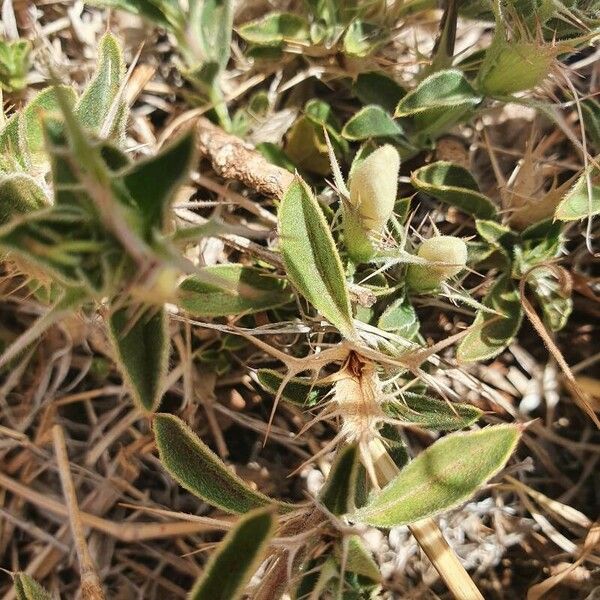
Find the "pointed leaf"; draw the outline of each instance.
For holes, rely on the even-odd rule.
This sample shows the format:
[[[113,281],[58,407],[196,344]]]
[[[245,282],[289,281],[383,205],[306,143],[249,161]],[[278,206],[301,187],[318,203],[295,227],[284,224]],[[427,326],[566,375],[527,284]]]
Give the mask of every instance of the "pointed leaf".
[[[391,527],[408,524],[452,508],[471,497],[479,488],[505,465],[520,438],[520,428],[515,425],[499,425],[487,427],[479,431],[452,434],[439,440],[420,454],[401,471],[383,490],[372,497],[368,504],[353,515],[352,520],[379,527]]]
[[[222,71],[229,61],[233,26],[233,0],[191,0],[190,5],[190,20],[197,36],[197,42],[200,46],[202,59],[207,62],[216,64],[218,72]]]
[[[590,217],[600,213],[600,174],[597,170],[591,169],[586,175],[585,171],[565,196],[558,206],[555,213],[555,218],[565,221],[572,221]],[[588,173],[591,180],[591,191],[588,187],[587,179]]]
[[[418,333],[420,329],[420,323],[415,310],[408,298],[403,297],[395,300],[388,306],[381,315],[378,322],[378,328],[388,331],[393,332],[397,335],[410,340],[414,338]]]
[[[477,184],[470,173],[462,167],[445,161],[439,161],[420,168],[413,172],[411,176],[411,183],[416,189],[441,201],[457,208],[466,213],[482,219],[490,219],[495,217],[497,211],[491,200],[480,192]]]
[[[125,103],[121,99],[117,99],[120,93],[125,74],[125,64],[120,46],[116,38],[110,33],[105,33],[99,42],[98,62],[95,74],[85,89],[77,105],[75,112],[82,126],[86,129],[98,134],[102,132],[107,136],[120,137],[119,125],[124,124],[126,109]]]
[[[349,297],[341,261],[328,225],[317,201],[305,182],[297,176],[286,191],[279,207],[279,227],[281,251],[288,276],[292,283],[322,315],[326,318],[347,338],[355,340],[357,336],[351,317]]]
[[[375,105],[371,105],[363,108],[350,119],[346,123],[342,131],[342,135],[347,139],[352,140],[365,140],[371,138],[401,136],[403,132],[401,128],[384,109]]]
[[[201,273],[211,275],[216,283],[208,283],[195,275],[186,278],[179,286],[178,305],[192,315],[199,317],[210,317],[249,314],[277,307],[289,303],[293,298],[284,280],[259,269],[238,264],[221,264],[201,268]]]
[[[15,173],[4,177],[0,179],[0,225],[7,223],[14,217],[18,215],[23,215],[36,210],[44,208],[49,206],[49,199],[33,178],[28,175],[21,173]]]
[[[338,450],[337,454],[326,480],[319,494],[319,498],[323,505],[334,515],[344,515],[354,509],[354,500],[356,489],[359,470],[361,466],[358,445],[353,444],[344,446]]]
[[[386,402],[382,407],[385,413],[393,418],[428,429],[447,431],[452,431],[464,428],[476,422],[484,414],[479,409],[471,405],[458,403],[452,403],[409,392],[403,392],[402,397],[392,402]]]
[[[14,580],[14,585],[16,597],[17,600],[52,600],[52,596],[38,583],[29,575],[23,572],[15,573]]]
[[[293,404],[307,408],[314,406],[324,399],[331,389],[331,384],[320,384],[311,380],[294,377],[287,382],[281,393],[281,398]],[[284,375],[276,371],[269,369],[259,369],[257,372],[257,379],[262,388],[273,394],[279,393],[280,387],[284,380]]]
[[[281,12],[271,12],[265,16],[242,25],[237,30],[240,37],[250,43],[261,46],[279,46],[286,42],[303,42],[308,43],[310,40],[309,25],[305,18],[297,14]]]
[[[188,175],[195,154],[194,131],[189,131],[156,155],[148,159],[135,163],[123,176],[123,182],[132,199],[139,208],[142,213],[147,236],[153,227],[160,230],[163,226],[164,218],[174,191]]]
[[[429,137],[435,137],[467,117],[482,99],[476,92],[460,71],[451,69],[437,72],[424,79],[415,89],[407,93],[400,101],[396,109],[395,117],[411,117],[414,121],[419,137],[425,140]]]
[[[271,504],[276,504],[281,508],[289,508],[288,504],[278,503],[261,493],[251,489],[249,485],[231,471],[191,430],[184,422],[174,415],[161,413],[155,416],[153,426],[160,459],[164,467],[180,485],[201,499],[216,507],[231,513],[239,514]]]
[[[510,344],[517,333],[521,324],[522,312],[519,294],[510,280],[507,276],[502,276],[494,285],[483,301],[483,305],[499,313],[495,314],[489,311],[479,310],[469,332],[463,339],[457,349],[457,358],[461,361],[470,362],[484,360],[494,357]]]
[[[143,314],[139,315],[139,308],[129,306],[115,311],[109,316],[108,323],[109,334],[115,351],[118,364],[135,402],[145,411],[153,411],[158,407],[163,393],[164,378],[167,372],[169,352],[168,317],[165,309],[147,306]]]
[[[363,576],[375,582],[381,581],[382,577],[379,568],[370,551],[366,548],[364,543],[359,535],[349,535],[347,542],[347,553],[345,563],[345,571]],[[335,555],[341,565],[343,554],[341,546],[339,544],[335,546]]]
[[[203,574],[194,586],[189,595],[189,600],[236,600],[242,596],[246,586],[264,558],[267,546],[275,530],[275,518],[272,510],[261,508],[253,511],[240,518],[236,525],[225,537],[206,565]]]

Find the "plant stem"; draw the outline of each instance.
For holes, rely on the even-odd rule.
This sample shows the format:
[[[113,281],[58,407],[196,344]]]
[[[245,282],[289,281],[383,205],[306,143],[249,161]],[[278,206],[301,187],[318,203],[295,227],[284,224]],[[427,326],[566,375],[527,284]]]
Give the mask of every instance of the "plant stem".
[[[448,544],[435,521],[429,517],[409,525],[409,529],[451,592],[457,600],[484,600],[480,592],[452,549]],[[368,443],[376,474],[380,483],[385,485],[399,474],[398,468],[379,439],[375,439]]]

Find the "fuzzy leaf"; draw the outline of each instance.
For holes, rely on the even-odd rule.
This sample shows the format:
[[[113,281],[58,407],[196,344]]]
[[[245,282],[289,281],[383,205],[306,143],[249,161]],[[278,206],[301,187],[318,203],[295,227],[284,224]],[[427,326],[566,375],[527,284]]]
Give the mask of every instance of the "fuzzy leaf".
[[[519,294],[507,276],[502,276],[494,285],[482,303],[502,316],[483,310],[479,310],[469,332],[462,340],[457,350],[457,358],[461,361],[469,362],[485,360],[494,357],[510,344],[517,333],[522,319],[522,312]]]
[[[234,473],[192,431],[183,421],[174,415],[160,413],[154,416],[153,426],[160,459],[164,467],[180,485],[204,501],[227,512],[239,514],[271,504],[276,504],[282,508],[290,508],[288,504],[278,503],[261,493],[251,489],[249,485]]]
[[[555,213],[555,218],[564,221],[572,221],[590,217],[600,213],[600,174],[596,171],[592,169],[589,175],[592,179],[591,196],[588,192],[587,177],[585,172],[578,180],[565,196],[558,206]]]
[[[344,337],[351,339],[358,338],[351,317],[349,297],[341,261],[328,225],[317,201],[306,183],[297,176],[285,192],[279,208],[279,228],[281,251],[288,276],[291,282],[313,306],[341,332]]]
[[[49,206],[49,200],[46,195],[33,178],[28,175],[20,173],[16,173],[4,177],[0,179],[0,225],[7,223],[14,217],[18,215],[23,215],[36,210],[44,208]]]
[[[554,267],[554,269],[546,268],[536,268],[531,274],[527,282],[542,310],[544,321],[551,331],[559,331],[566,325],[573,308],[570,286],[565,284],[566,277],[561,281],[557,280],[556,271],[560,267]]]
[[[342,131],[342,135],[347,139],[352,140],[365,140],[370,138],[385,137],[391,137],[399,135],[403,133],[401,128],[384,109],[375,105],[371,105],[363,108],[350,119],[346,123]]]
[[[206,565],[203,574],[194,586],[189,595],[189,600],[236,600],[241,597],[247,584],[263,559],[268,543],[275,531],[275,518],[272,510],[261,508],[253,511],[240,518],[236,525],[225,537]]]
[[[376,25],[368,23],[359,19],[354,19],[347,28],[343,38],[343,49],[345,54],[356,57],[363,58],[374,52],[378,47],[386,41],[387,35],[384,29]]]
[[[168,332],[168,319],[165,309],[151,306],[145,307],[144,313],[140,315],[136,307],[129,306],[115,311],[110,315],[108,322],[110,336],[115,352],[118,364],[135,402],[145,411],[152,411],[156,409],[162,397],[163,389],[163,381],[167,371],[170,344]]]
[[[428,429],[451,431],[462,429],[476,422],[484,414],[477,408],[468,404],[455,403],[449,404],[448,402],[428,397],[424,395],[408,392],[403,392],[402,397],[395,401],[385,403],[382,407],[386,414],[393,418]]]
[[[222,71],[227,64],[230,56],[230,49],[233,25],[233,0],[191,0],[190,5],[190,20],[197,36],[197,41],[201,48],[201,55],[206,62],[216,64],[218,72]]]
[[[291,403],[305,408],[309,408],[316,405],[324,399],[331,389],[331,385],[320,384],[309,381],[311,380],[294,377],[287,382],[281,394],[282,399]],[[284,380],[284,375],[274,370],[268,369],[259,369],[257,372],[257,380],[263,389],[273,394],[277,394],[281,385]]]
[[[359,535],[352,535],[348,537],[347,546],[347,552],[345,564],[345,571],[354,573],[367,578],[375,582],[381,581],[382,577],[378,566],[373,558],[371,553],[365,546]],[[342,549],[338,543],[335,548],[335,553],[336,557],[341,564],[343,554]]]
[[[123,183],[130,197],[142,213],[144,225],[144,235],[148,237],[153,229],[162,230],[164,218],[174,191],[188,175],[195,153],[194,134],[190,131],[162,150],[156,155],[148,159],[135,163],[122,177]]]
[[[23,572],[15,573],[14,580],[14,585],[16,597],[17,600],[52,600],[52,597],[40,584],[27,574]]]
[[[383,73],[374,71],[359,74],[354,85],[354,92],[361,102],[365,105],[376,105],[380,106],[389,113],[393,113],[399,102],[406,92],[395,80]]]
[[[123,133],[122,129],[125,123],[126,107],[122,99],[118,99],[125,74],[125,64],[120,46],[116,38],[110,33],[105,33],[99,42],[98,63],[96,72],[84,91],[78,102],[75,112],[82,126],[86,129],[98,134],[102,132],[107,136],[120,138]]]
[[[18,39],[13,41],[6,41],[0,40],[0,88],[10,92],[19,91],[25,88],[27,84],[26,78],[30,67],[31,41]]]
[[[70,106],[74,105],[76,98],[75,91],[70,87],[64,86],[46,88],[37,94],[27,105],[20,114],[18,121],[19,150],[24,152],[27,165],[37,168],[48,160],[45,150],[44,123],[43,118],[48,115],[61,112],[57,94],[62,93],[65,100]]]
[[[457,208],[466,213],[482,219],[490,219],[496,216],[496,208],[490,199],[481,193],[477,184],[470,173],[462,167],[445,161],[439,161],[420,168],[413,172],[411,176],[411,183],[416,189],[441,201]]]
[[[380,492],[373,495],[368,504],[353,515],[352,520],[379,527],[391,527],[408,524],[452,508],[471,497],[479,488],[505,465],[520,438],[520,428],[514,425],[498,425],[471,432],[452,434],[439,440],[416,457]]]
[[[324,484],[319,494],[319,498],[323,505],[334,515],[344,515],[354,509],[354,501],[359,471],[361,466],[358,446],[355,444],[344,446],[338,450],[335,460]]]
[[[407,298],[403,297],[395,300],[384,310],[379,319],[377,326],[385,331],[393,332],[397,335],[409,339],[413,339],[420,329],[420,323],[418,317],[414,308]]]
[[[410,91],[400,101],[396,109],[395,117],[411,117],[414,121],[419,137],[425,140],[430,136],[434,137],[445,131],[468,116],[483,99],[476,92],[460,71],[451,69],[437,72],[424,79],[415,89]]]
[[[279,46],[286,42],[310,42],[309,25],[305,18],[297,14],[281,12],[272,12],[261,18],[244,24],[237,29],[238,35],[251,44],[262,46]]]
[[[179,286],[178,305],[192,315],[200,317],[213,317],[256,313],[290,303],[292,296],[284,280],[259,269],[238,264],[221,264],[202,268],[200,272],[214,278],[215,283],[209,283],[194,275],[185,279]]]

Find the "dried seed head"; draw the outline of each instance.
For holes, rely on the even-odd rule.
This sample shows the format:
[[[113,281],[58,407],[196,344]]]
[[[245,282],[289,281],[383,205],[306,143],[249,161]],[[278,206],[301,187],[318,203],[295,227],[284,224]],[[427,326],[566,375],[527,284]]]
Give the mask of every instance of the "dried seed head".
[[[467,247],[464,241],[460,238],[452,236],[437,236],[426,240],[422,243],[417,252],[417,256],[427,260],[430,264],[425,265],[419,264],[410,264],[407,275],[407,283],[413,291],[422,292],[438,288],[442,282],[456,275],[465,267],[467,259]]]
[[[349,182],[350,199],[348,205],[344,205],[344,224],[346,244],[350,256],[357,262],[362,262],[371,258],[375,251],[374,243],[382,233],[393,212],[397,194],[398,178],[400,166],[400,158],[396,149],[388,144],[379,148],[369,155],[355,170],[352,174]]]

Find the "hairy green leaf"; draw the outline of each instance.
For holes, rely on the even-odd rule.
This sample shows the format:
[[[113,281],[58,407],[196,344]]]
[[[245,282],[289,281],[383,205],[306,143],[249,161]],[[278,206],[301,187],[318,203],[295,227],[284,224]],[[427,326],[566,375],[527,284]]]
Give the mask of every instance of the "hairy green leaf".
[[[193,131],[189,131],[163,149],[157,154],[145,160],[137,162],[123,174],[122,181],[131,199],[139,209],[143,220],[145,237],[149,237],[153,229],[159,230],[163,229],[165,216],[171,199],[176,189],[187,176],[195,155],[195,143]]]
[[[375,71],[372,71],[359,74],[354,85],[354,92],[361,102],[365,105],[377,105],[381,107],[389,113],[393,113],[399,102],[406,92],[396,81],[384,73]]]
[[[439,161],[420,168],[413,172],[411,176],[411,182],[416,189],[478,218],[485,219],[490,219],[496,216],[496,208],[490,199],[481,193],[477,184],[470,173],[462,167],[446,161]]]
[[[402,129],[391,117],[385,110],[376,105],[370,105],[363,108],[348,121],[346,123],[342,131],[342,135],[347,139],[352,140],[365,140],[370,138],[385,137],[391,137],[402,134]]]
[[[103,35],[99,43],[98,62],[96,72],[79,99],[75,112],[81,124],[84,128],[104,137],[113,137],[120,139],[124,134],[124,128],[126,113],[126,105],[120,95],[125,73],[125,64],[120,46],[115,36],[108,32]]]
[[[262,46],[279,46],[286,42],[307,42],[310,40],[309,25],[305,18],[297,14],[282,12],[271,12],[265,16],[242,25],[237,30],[238,34],[249,43]]]
[[[347,28],[343,38],[343,49],[345,54],[356,57],[363,58],[371,54],[387,40],[387,31],[383,28],[374,24],[369,23],[359,19],[354,19]]]
[[[13,218],[18,215],[23,215],[36,210],[44,208],[49,206],[49,200],[46,195],[33,178],[20,172],[0,178],[0,225],[7,223]]]
[[[561,280],[557,278],[557,273],[562,272],[557,270],[562,268],[556,266],[553,268],[543,267],[537,268],[532,271],[527,281],[528,285],[532,290],[538,304],[541,307],[544,320],[551,331],[558,331],[565,327],[573,308],[573,301],[571,297],[571,290],[568,284],[568,276],[563,276]]]
[[[352,444],[341,447],[338,451],[326,480],[319,494],[319,498],[323,505],[334,515],[343,515],[353,510],[358,476],[361,465],[358,445]]]
[[[328,225],[316,199],[307,185],[300,177],[296,177],[284,194],[279,209],[279,228],[281,251],[289,279],[308,301],[346,337],[350,339],[357,339],[351,315],[349,297],[341,261]]]
[[[515,425],[496,425],[477,431],[452,434],[436,442],[416,457],[380,492],[373,495],[368,504],[353,515],[352,520],[380,527],[391,527],[408,524],[452,508],[470,497],[505,465],[520,438],[520,428]]]
[[[416,311],[406,296],[395,300],[389,305],[386,308],[380,317],[377,326],[385,331],[393,332],[397,335],[409,339],[413,339],[420,329],[420,323]]]
[[[413,90],[407,93],[400,101],[396,109],[395,117],[411,117],[420,138],[425,139],[429,136],[435,137],[466,118],[482,100],[460,71],[451,69],[436,72],[425,79]]]
[[[501,276],[484,299],[483,305],[496,313],[480,309],[468,333],[462,340],[457,349],[457,358],[461,361],[470,362],[484,360],[494,357],[510,344],[517,333],[522,319],[522,312],[519,294],[510,280],[507,276]]]
[[[240,518],[236,525],[225,537],[206,565],[203,573],[189,594],[189,600],[236,600],[242,596],[245,587],[260,564],[264,557],[268,543],[274,533],[276,523],[273,511],[269,508],[260,508],[252,511]]]
[[[281,393],[281,398],[293,404],[307,408],[314,406],[323,400],[332,388],[331,384],[320,384],[307,379],[292,377],[286,384]],[[273,394],[277,394],[285,378],[283,374],[270,369],[259,369],[257,372],[257,379],[262,388]]]
[[[572,221],[590,217],[600,213],[600,173],[591,167],[587,172],[584,172],[574,185],[567,193],[558,206],[555,212],[555,218],[564,221]],[[590,180],[590,184],[588,188],[588,177]]]
[[[484,414],[479,409],[469,404],[451,403],[419,394],[408,392],[403,392],[402,397],[392,402],[387,402],[381,407],[388,415],[396,419],[428,429],[451,431],[462,429],[476,422]]]
[[[14,587],[17,600],[52,600],[52,596],[36,581],[29,575],[23,572],[15,573],[14,580]]]
[[[18,39],[13,41],[6,41],[0,40],[0,88],[10,92],[19,91],[25,88],[27,84],[26,79],[30,66],[31,42],[27,40]]]
[[[207,62],[217,64],[219,73],[226,66],[229,59],[233,25],[233,0],[191,0],[190,5],[190,21],[198,37],[196,42],[200,44],[202,59]]]
[[[168,318],[165,309],[152,306],[140,307],[136,305],[117,309],[108,318],[108,328],[118,364],[135,402],[145,411],[152,411],[157,408],[162,397],[164,380],[167,370],[170,344],[168,332]]]
[[[155,416],[153,426],[160,459],[164,467],[180,485],[201,499],[216,507],[228,512],[240,514],[272,503],[284,508],[289,506],[281,503],[277,503],[261,493],[251,489],[249,485],[231,471],[191,430],[182,420],[173,415],[160,413]]]
[[[192,315],[202,317],[212,317],[255,313],[290,303],[292,296],[284,280],[257,268],[236,264],[221,264],[201,268],[201,274],[210,275],[214,283],[205,281],[195,275],[186,278],[179,286],[178,305]]]
[[[351,535],[346,539],[347,551],[345,563],[345,571],[354,573],[367,578],[375,582],[381,581],[382,577],[378,566],[371,553],[365,546],[359,535]],[[334,551],[337,559],[341,563],[343,555],[343,551],[341,545],[337,544]]]

